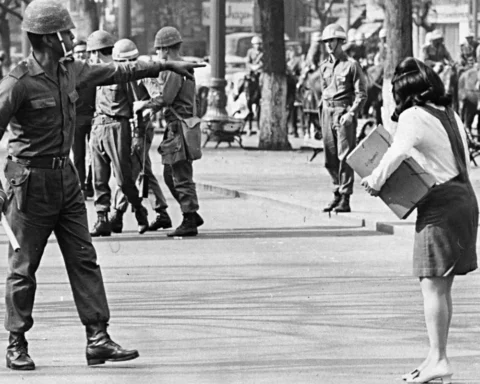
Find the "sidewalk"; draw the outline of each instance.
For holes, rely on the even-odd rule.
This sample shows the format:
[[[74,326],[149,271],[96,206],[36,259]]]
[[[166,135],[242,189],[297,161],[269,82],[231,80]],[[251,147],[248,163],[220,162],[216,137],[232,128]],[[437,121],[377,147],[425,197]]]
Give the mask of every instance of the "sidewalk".
[[[226,195],[259,200],[270,203],[282,205],[320,215],[329,215],[322,212],[322,207],[332,199],[332,194],[330,177],[324,167],[323,151],[311,162],[309,161],[313,153],[312,149],[302,149],[304,139],[289,137],[293,151],[258,151],[258,135],[250,136],[245,135],[243,141],[246,149],[241,149],[236,143],[230,147],[225,143],[220,144],[219,148],[215,149],[216,143],[208,143],[201,160],[194,162],[194,178],[199,189],[210,190]],[[380,199],[369,196],[360,184],[360,179],[356,177],[355,188],[351,200],[352,212],[344,214],[332,213],[331,218],[335,220],[350,221],[355,224],[386,233],[409,237],[413,236],[416,211],[405,220],[398,219]],[[472,167],[471,179],[475,189],[480,195],[480,167]],[[157,154],[152,154],[155,172],[160,174],[161,160]],[[157,134],[153,148],[157,148],[161,137]]]

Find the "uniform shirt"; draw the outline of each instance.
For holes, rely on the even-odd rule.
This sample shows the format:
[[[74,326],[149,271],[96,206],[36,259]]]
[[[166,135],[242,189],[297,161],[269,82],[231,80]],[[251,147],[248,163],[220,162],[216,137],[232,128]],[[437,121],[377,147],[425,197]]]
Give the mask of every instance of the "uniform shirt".
[[[323,89],[323,100],[334,101],[343,101],[347,104],[352,104],[350,111],[354,112],[358,110],[367,97],[366,90],[366,80],[362,70],[358,62],[348,56],[343,52],[340,57],[334,61],[330,57],[323,61],[320,66],[320,72],[322,77]]]
[[[134,100],[133,95],[127,84],[121,83],[98,87],[96,96],[95,109],[96,115],[104,115],[112,117],[119,117],[132,118],[133,114],[132,109],[132,104]]]
[[[117,65],[113,63],[107,64],[90,64],[85,61],[73,60],[64,61],[59,64],[56,78],[50,77],[31,54],[28,58],[22,62],[7,76],[0,83],[0,139],[9,125],[11,130],[8,145],[8,154],[18,157],[51,156],[67,156],[73,143],[76,117],[75,105],[78,99],[77,89],[82,89],[88,87],[131,81],[146,77],[156,77],[163,67],[162,63],[132,63]]]
[[[444,44],[439,44],[436,48],[433,44],[429,44],[422,48],[422,61],[424,61],[426,65],[433,66],[436,62],[440,62],[444,63],[446,61],[451,62],[453,61],[451,57]]]
[[[258,51],[252,48],[250,48],[247,53],[246,60],[246,62],[247,70],[255,72],[259,72],[262,71],[263,65],[263,51]],[[252,69],[252,65],[256,66],[259,65],[259,69]]]
[[[392,143],[377,167],[368,178],[370,187],[376,190],[380,190],[388,178],[398,167],[404,159],[411,156],[422,166],[424,170],[433,176],[439,184],[443,183],[457,176],[459,172],[447,132],[439,120],[423,109],[418,107],[411,107],[400,114],[397,129]],[[460,131],[467,161],[467,172],[470,167],[467,139],[465,130],[459,116],[455,113],[455,118]],[[444,107],[439,107],[429,103],[433,107],[444,110]]]
[[[143,83],[147,89],[151,99],[145,104],[145,108],[150,108],[155,112],[164,109],[164,116],[167,122],[170,122],[177,119],[168,107],[173,108],[177,114],[184,118],[188,118],[194,116],[194,107],[196,87],[194,80],[186,79],[182,76],[176,73],[169,71],[160,72],[158,79],[145,79]]]
[[[476,61],[476,50],[479,42],[473,41],[471,46],[468,42],[462,43],[460,47],[461,55],[460,55],[463,62],[466,63],[468,57],[473,57]]]

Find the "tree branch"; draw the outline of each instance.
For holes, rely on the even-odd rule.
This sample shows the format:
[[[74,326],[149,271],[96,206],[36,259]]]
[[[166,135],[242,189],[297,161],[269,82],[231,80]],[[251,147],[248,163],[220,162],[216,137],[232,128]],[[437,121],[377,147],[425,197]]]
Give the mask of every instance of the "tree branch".
[[[10,14],[20,19],[21,20],[23,20],[23,16],[19,13],[9,8],[8,7],[8,6],[1,3],[0,4],[0,9],[2,9],[6,14]]]

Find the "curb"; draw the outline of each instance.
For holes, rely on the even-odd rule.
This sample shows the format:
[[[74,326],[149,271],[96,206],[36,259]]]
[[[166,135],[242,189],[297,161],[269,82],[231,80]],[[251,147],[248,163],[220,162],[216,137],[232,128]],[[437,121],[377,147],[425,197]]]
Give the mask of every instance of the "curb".
[[[301,212],[320,215],[326,215],[322,210],[316,208],[304,206],[297,204],[249,192],[245,192],[222,186],[214,185],[208,183],[196,182],[197,188],[201,190],[215,193],[232,198],[240,198],[279,206]],[[368,220],[361,216],[349,213],[350,214],[335,214],[329,215],[331,220],[335,220],[355,226],[360,227],[365,227],[383,233],[403,237],[412,238],[412,230],[410,222],[403,225],[398,225],[398,223],[385,222],[381,221]]]

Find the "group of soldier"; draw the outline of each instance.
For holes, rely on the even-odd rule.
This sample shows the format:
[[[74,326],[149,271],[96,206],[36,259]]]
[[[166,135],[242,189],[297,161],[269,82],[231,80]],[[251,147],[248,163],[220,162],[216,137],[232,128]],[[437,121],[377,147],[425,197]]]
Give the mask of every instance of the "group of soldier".
[[[182,40],[177,30],[171,27],[164,27],[156,34],[155,47],[160,60],[156,62],[137,62],[138,51],[132,41],[124,39],[117,42],[106,31],[94,31],[85,42],[76,42],[74,58],[74,24],[68,11],[61,2],[50,0],[32,0],[26,8],[22,24],[32,47],[31,54],[0,81],[0,139],[8,131],[8,155],[4,167],[6,186],[0,185],[0,208],[20,246],[18,250],[9,246],[6,291],[5,327],[9,333],[6,361],[7,367],[16,370],[34,370],[36,365],[28,352],[28,343],[25,335],[33,326],[32,314],[36,288],[36,273],[50,235],[55,234],[62,253],[80,320],[86,329],[87,341],[86,357],[88,366],[134,359],[139,356],[138,350],[126,350],[111,340],[107,330],[110,315],[102,276],[91,236],[106,236],[122,230],[122,215],[128,202],[133,206],[140,233],[160,227],[171,227],[171,222],[166,212],[166,202],[157,185],[157,219],[150,225],[147,220],[147,212],[135,183],[140,174],[150,182],[154,180],[147,154],[154,133],[148,123],[150,115],[163,109],[167,124],[161,151],[166,183],[181,207],[184,218],[182,224],[168,236],[194,236],[203,221],[198,214],[198,201],[192,177],[192,162],[183,136],[182,121],[194,115],[195,86],[193,69],[204,65],[182,62],[179,53]],[[90,235],[84,194],[90,196],[93,189],[98,220]],[[118,187],[116,196],[114,221],[108,217],[111,195],[108,183],[112,168]],[[92,170],[85,166],[86,139],[90,135]],[[73,143],[74,163],[69,158]]]

